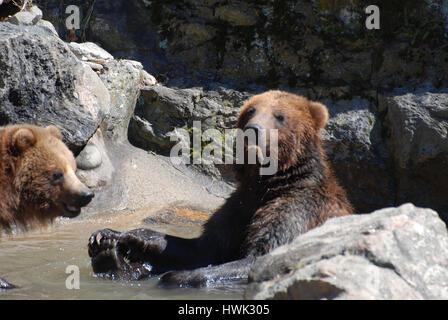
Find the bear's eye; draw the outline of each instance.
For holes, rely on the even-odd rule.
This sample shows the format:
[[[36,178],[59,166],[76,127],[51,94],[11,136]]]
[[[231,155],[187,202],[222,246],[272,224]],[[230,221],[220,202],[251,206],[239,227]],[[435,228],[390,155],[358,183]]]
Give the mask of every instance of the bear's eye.
[[[283,122],[285,119],[284,115],[280,114],[276,114],[274,115],[275,117],[279,122]]]
[[[252,116],[255,112],[256,111],[254,107],[249,107],[251,108],[247,109],[247,112],[246,112],[248,116]]]
[[[54,172],[53,173],[53,178],[54,182],[59,183],[61,183],[63,180],[64,176],[62,172],[58,170]]]

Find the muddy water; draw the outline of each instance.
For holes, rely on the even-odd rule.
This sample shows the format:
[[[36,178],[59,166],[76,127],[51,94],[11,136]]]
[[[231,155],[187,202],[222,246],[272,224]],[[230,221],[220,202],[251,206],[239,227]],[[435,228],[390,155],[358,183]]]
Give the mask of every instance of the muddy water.
[[[244,287],[235,285],[223,288],[205,289],[166,289],[158,287],[156,277],[141,281],[128,282],[124,281],[114,281],[97,277],[93,274],[87,251],[87,241],[91,233],[97,229],[110,228],[117,230],[128,230],[141,227],[149,227],[142,223],[141,214],[119,214],[97,215],[93,218],[59,219],[51,227],[11,236],[3,236],[0,240],[0,276],[21,288],[10,290],[0,291],[0,299],[167,299],[241,299]],[[78,267],[80,272],[80,289],[66,289],[66,279],[70,275],[64,272],[69,265],[74,265]],[[158,231],[164,231],[163,225],[158,225]]]

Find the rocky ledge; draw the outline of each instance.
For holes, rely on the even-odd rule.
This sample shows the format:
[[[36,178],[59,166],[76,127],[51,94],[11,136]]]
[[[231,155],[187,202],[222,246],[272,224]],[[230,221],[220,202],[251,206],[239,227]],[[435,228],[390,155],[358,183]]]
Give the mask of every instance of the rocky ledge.
[[[297,238],[290,244],[279,248],[260,258],[255,262],[250,274],[249,286],[246,292],[246,298],[251,299],[448,299],[448,235],[446,226],[438,217],[436,211],[414,207],[411,203],[395,208],[379,210],[367,215],[356,215],[330,219],[323,225]]]

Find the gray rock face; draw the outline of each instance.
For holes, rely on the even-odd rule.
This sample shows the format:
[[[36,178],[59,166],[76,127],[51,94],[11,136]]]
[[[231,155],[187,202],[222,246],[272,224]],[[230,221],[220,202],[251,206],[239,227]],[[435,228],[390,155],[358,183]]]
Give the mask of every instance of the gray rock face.
[[[142,65],[136,61],[126,60],[123,59],[118,61],[112,60],[106,63],[99,76],[109,91],[111,100],[111,104],[110,111],[107,115],[102,125],[104,135],[111,140],[122,142],[128,140],[128,127],[136,105],[137,100],[140,94],[140,86],[142,75]]]
[[[447,222],[448,218],[448,173],[447,169],[448,163],[448,93],[432,93],[427,92],[423,93],[408,93],[381,97],[379,107],[381,112],[385,113],[385,126],[387,130],[387,143],[395,164],[395,173],[397,181],[397,199],[398,203],[410,201],[418,205],[434,208]]]
[[[110,110],[103,120],[99,128],[83,150],[76,159],[78,166],[78,175],[83,182],[91,188],[100,189],[109,186],[105,192],[111,192],[111,198],[104,199],[104,194],[99,196],[91,205],[95,208],[113,208],[111,204],[116,205],[125,197],[121,192],[125,186],[110,186],[121,183],[114,180],[115,174],[115,167],[111,160],[112,157],[117,157],[117,155],[111,153],[110,145],[127,142],[128,138],[127,134],[129,122],[134,110],[139,93],[139,88],[142,76],[142,68],[141,64],[135,61],[125,60],[116,61],[109,58],[107,52],[93,44],[71,44],[72,49],[79,53],[81,59],[88,60],[100,60],[104,58],[104,68],[99,69],[99,75],[109,92],[111,101]],[[114,197],[114,201],[110,200]]]
[[[411,204],[406,204],[396,208],[389,208],[377,211],[367,215],[354,215],[331,219],[321,226],[297,238],[289,245],[283,246],[258,259],[251,270],[249,284],[246,293],[246,298],[253,299],[448,299],[448,234],[445,225],[433,210],[417,208]]]
[[[81,181],[90,188],[99,190],[98,189],[111,183],[112,181],[115,170],[110,159],[109,151],[105,143],[101,129],[98,129],[94,135],[89,141],[86,146],[76,158],[77,166],[77,174]]]
[[[144,149],[156,151],[169,156],[172,147],[181,141],[189,144],[188,149],[192,148],[193,121],[200,121],[202,134],[209,129],[215,129],[222,133],[227,129],[234,128],[240,107],[251,94],[221,87],[208,90],[201,88],[175,89],[158,84],[151,87],[143,87],[133,116],[129,128],[129,139],[134,145]],[[200,164],[194,164],[192,170],[188,170],[184,165],[175,165],[179,170],[195,179],[199,180],[206,188],[210,192],[221,197],[228,197],[232,189],[232,171],[230,165],[219,165],[204,162]],[[190,140],[186,142],[184,136],[178,130],[187,130]],[[196,148],[193,153],[198,154]]]
[[[407,168],[418,165],[432,159],[436,158],[442,154],[448,154],[448,93],[432,93],[426,92],[418,94],[409,93],[385,97],[380,106],[380,111],[387,112],[387,125],[391,135],[391,147],[394,151],[394,157],[399,168]]]
[[[375,209],[394,205],[394,185],[392,171],[389,164],[389,155],[381,136],[382,125],[375,113],[372,104],[366,99],[355,97],[349,100],[343,99],[334,102],[326,99],[322,101],[329,107],[330,118],[322,133],[325,149],[332,166],[341,183],[347,189],[351,201],[358,211],[365,212],[370,212]]]
[[[39,20],[36,24],[36,25],[47,29],[53,33],[57,38],[58,36],[58,34],[55,28],[52,23],[46,20]]]
[[[422,81],[430,81],[435,86],[444,87],[448,82],[448,66],[447,53],[444,47],[448,23],[446,1],[410,1],[399,3],[388,1],[381,4],[381,28],[374,34],[365,30],[366,3],[349,1],[315,1],[301,0],[269,1],[179,0],[174,3],[166,0],[116,0],[113,4],[107,0],[96,0],[90,23],[83,27],[89,41],[97,42],[115,56],[141,61],[146,69],[156,75],[164,74],[170,80],[175,79],[183,82],[183,88],[215,81],[234,84],[244,91],[255,82],[274,87],[350,86],[351,90],[378,88],[389,90],[402,85],[420,86]],[[64,23],[65,16],[57,11],[66,4],[63,0],[46,0],[42,5],[61,35],[67,34]],[[70,4],[80,6],[83,16],[89,15],[91,5],[81,0],[71,0]]]
[[[73,151],[79,152],[95,132],[105,115],[109,110],[110,98],[107,90],[99,78],[89,67],[82,64],[71,52],[67,45],[46,28],[35,26],[17,26],[7,23],[0,23],[0,64],[2,71],[0,78],[0,124],[32,122],[44,125],[54,124],[61,129],[65,141]]]
[[[101,153],[95,145],[87,145],[81,152],[76,159],[78,169],[89,170],[94,169],[98,167],[102,164],[102,158]]]
[[[141,97],[130,125],[130,139],[136,146],[159,151],[169,154],[170,149],[176,142],[170,141],[170,136],[175,134],[175,128],[191,129],[194,121],[201,121],[202,130],[213,128],[220,130],[234,127],[241,104],[251,94],[223,88],[207,91],[201,88],[173,89],[159,84],[152,87],[142,88]]]
[[[26,25],[28,26],[33,25],[37,23],[41,20],[42,16],[42,11],[35,5],[24,11],[21,11],[12,16],[8,21],[9,22],[16,25]]]
[[[109,53],[94,43],[90,42],[81,43],[73,42],[69,43],[70,48],[75,55],[81,60],[86,61],[100,62],[100,64],[106,64],[104,63],[110,60],[113,60],[113,56]]]

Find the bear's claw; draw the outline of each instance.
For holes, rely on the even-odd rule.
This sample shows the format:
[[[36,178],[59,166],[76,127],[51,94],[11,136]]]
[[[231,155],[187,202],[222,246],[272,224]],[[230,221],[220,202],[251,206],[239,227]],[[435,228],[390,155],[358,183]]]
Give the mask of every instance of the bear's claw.
[[[151,270],[151,266],[140,259],[139,255],[144,249],[144,242],[130,232],[124,233],[119,232],[109,229],[103,229],[93,233],[89,239],[88,246],[88,252],[91,259],[92,266],[94,273],[104,276],[129,280],[133,280],[140,279],[147,276]]]
[[[102,229],[104,230],[99,230],[93,233],[89,239],[88,250],[89,256],[93,258],[97,255],[103,251],[111,249],[115,249],[117,247],[119,236],[120,238],[121,233],[110,229]]]

